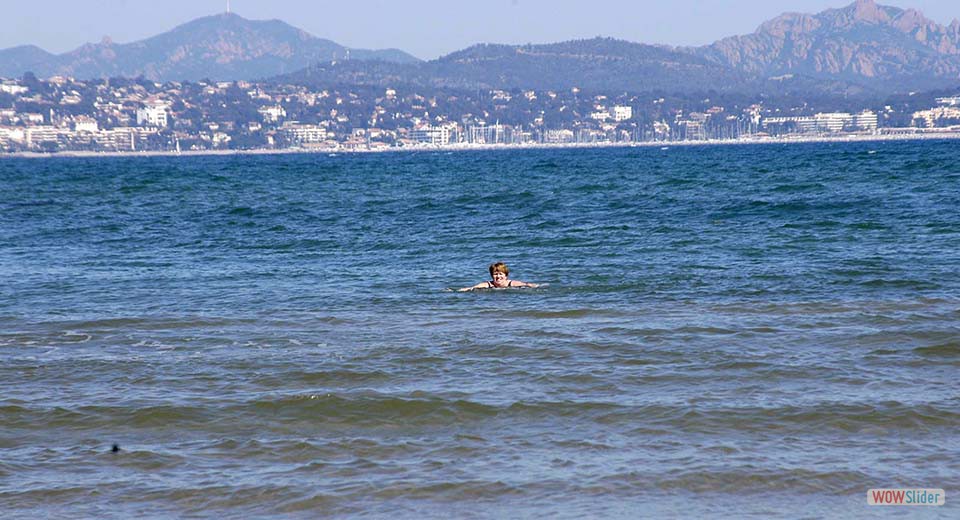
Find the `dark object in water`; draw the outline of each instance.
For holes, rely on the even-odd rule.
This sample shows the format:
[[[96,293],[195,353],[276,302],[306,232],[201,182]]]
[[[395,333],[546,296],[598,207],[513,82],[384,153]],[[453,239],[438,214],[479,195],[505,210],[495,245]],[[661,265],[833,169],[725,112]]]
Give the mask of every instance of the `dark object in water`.
[[[114,443],[112,446],[111,451],[114,453],[118,453],[120,450],[120,448],[118,444]]]

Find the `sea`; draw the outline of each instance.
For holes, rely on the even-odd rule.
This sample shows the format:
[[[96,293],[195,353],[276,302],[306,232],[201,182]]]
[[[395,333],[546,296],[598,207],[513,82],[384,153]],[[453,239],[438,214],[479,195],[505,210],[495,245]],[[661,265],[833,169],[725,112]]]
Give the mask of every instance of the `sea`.
[[[960,502],[960,141],[877,142],[167,157],[0,158],[0,518],[83,518],[959,518]],[[868,489],[944,489],[946,504],[934,507],[868,506]],[[488,279],[488,265],[505,261],[512,279],[541,284],[536,288],[456,292]]]

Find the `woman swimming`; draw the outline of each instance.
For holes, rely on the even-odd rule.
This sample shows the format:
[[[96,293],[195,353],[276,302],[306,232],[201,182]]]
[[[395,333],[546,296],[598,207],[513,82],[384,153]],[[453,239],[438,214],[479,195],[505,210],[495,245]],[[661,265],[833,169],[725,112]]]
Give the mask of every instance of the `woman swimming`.
[[[509,269],[502,261],[489,265],[491,280],[479,283],[471,287],[459,289],[460,292],[470,291],[480,289],[511,288],[527,287],[534,288],[539,286],[536,284],[509,279]]]

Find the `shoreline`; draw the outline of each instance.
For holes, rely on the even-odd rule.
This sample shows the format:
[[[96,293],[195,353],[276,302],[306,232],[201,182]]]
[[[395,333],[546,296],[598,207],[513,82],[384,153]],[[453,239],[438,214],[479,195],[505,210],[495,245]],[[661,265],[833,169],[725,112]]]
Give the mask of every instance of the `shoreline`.
[[[51,153],[29,152],[0,153],[0,160],[14,158],[84,158],[187,157],[251,155],[326,154],[354,154],[412,152],[449,152],[541,149],[655,148],[702,146],[725,146],[748,145],[870,142],[943,140],[960,139],[960,133],[946,132],[940,133],[883,135],[847,135],[831,137],[817,136],[802,136],[783,138],[751,138],[695,141],[624,142],[576,143],[470,144],[462,143],[444,145],[431,145],[400,147],[387,147],[376,149],[348,148],[300,148],[232,150],[144,151],[67,151]]]

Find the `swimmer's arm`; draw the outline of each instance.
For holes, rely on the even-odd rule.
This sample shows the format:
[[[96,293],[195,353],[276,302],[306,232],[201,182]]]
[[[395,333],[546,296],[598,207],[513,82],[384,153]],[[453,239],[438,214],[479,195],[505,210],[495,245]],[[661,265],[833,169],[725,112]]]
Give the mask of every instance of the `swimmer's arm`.
[[[458,292],[464,292],[471,291],[477,289],[481,289],[488,288],[489,286],[490,285],[486,282],[482,282],[473,286],[464,288],[458,289]]]
[[[539,286],[539,284],[525,282],[514,280],[512,280],[512,286],[515,287],[524,287],[535,288]]]

